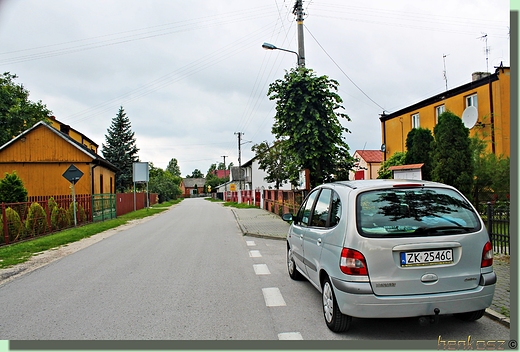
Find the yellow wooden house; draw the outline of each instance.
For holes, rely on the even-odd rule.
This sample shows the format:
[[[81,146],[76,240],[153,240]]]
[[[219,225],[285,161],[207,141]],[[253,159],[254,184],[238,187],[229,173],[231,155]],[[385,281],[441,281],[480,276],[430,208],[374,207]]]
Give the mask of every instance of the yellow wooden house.
[[[493,74],[477,72],[473,74],[471,82],[444,92],[393,113],[380,115],[381,120],[383,161],[385,161],[396,152],[406,152],[406,139],[409,132],[414,128],[426,128],[432,131],[438,122],[438,116],[445,111],[449,111],[462,118],[464,123],[470,130],[470,138],[477,135],[482,139],[487,141],[488,151],[498,156],[510,156],[510,67],[499,66]]]
[[[75,185],[75,193],[86,195],[109,193],[115,193],[115,173],[118,168],[97,154],[98,145],[79,132],[53,118],[49,123],[41,121],[0,147],[0,178],[4,177],[5,173],[16,172],[23,182],[29,197],[43,197],[67,195],[71,195],[71,184],[63,175],[72,164],[84,174]]]

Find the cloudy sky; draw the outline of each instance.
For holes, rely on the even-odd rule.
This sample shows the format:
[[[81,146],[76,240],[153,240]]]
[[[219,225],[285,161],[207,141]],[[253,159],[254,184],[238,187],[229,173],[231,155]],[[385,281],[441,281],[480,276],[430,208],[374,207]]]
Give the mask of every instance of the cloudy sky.
[[[183,176],[198,168],[205,174],[212,163],[225,161],[238,165],[238,132],[242,133],[242,164],[252,158],[251,145],[267,140],[271,143],[275,103],[267,98],[268,86],[296,64],[296,55],[287,52],[263,50],[261,46],[264,41],[295,52],[298,48],[296,23],[292,11],[295,0],[88,0],[0,0],[0,70],[18,75],[18,82],[30,91],[30,101],[43,101],[59,120],[82,132],[101,146],[112,120],[122,105],[131,122],[140,158],[164,169],[172,158],[178,159]],[[359,149],[379,149],[381,144],[379,116],[383,111],[393,112],[443,91],[468,83],[473,72],[490,70],[501,63],[510,66],[509,31],[510,4],[508,0],[364,0],[304,0],[304,34],[306,65],[320,75],[325,75],[338,81],[345,111],[353,121],[343,123],[352,133],[345,135],[352,154]]]

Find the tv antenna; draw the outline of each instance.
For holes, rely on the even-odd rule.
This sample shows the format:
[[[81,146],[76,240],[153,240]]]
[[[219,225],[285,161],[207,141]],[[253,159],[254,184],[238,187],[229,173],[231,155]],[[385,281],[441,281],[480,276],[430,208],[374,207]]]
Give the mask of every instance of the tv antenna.
[[[488,35],[485,33],[481,33],[483,34],[482,36],[477,38],[477,39],[481,39],[481,40],[485,41],[485,46],[484,50],[486,57],[486,72],[489,72],[488,65],[488,61],[489,57],[490,47],[488,46],[487,39]]]
[[[444,81],[445,79],[446,92],[448,89],[447,77],[446,62],[446,57],[450,54],[443,54],[444,72],[443,70]]]

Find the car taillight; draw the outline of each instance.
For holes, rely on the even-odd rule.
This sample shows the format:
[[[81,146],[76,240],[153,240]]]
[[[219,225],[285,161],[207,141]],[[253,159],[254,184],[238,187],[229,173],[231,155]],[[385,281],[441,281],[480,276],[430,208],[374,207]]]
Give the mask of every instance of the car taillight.
[[[481,266],[482,268],[492,266],[493,262],[493,249],[491,243],[488,241],[483,248]]]
[[[341,253],[340,264],[340,270],[344,273],[350,275],[368,275],[367,267],[365,257],[359,252],[355,250],[347,248],[343,248]]]

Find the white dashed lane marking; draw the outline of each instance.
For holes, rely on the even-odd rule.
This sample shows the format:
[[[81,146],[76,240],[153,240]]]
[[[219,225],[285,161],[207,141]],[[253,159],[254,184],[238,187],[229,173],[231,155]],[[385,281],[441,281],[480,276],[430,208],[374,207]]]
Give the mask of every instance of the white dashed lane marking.
[[[277,288],[263,288],[262,290],[266,304],[269,307],[286,306],[286,304],[279,289]]]
[[[261,257],[262,257],[262,256],[259,250],[250,250],[249,252],[249,256],[252,257],[256,258]]]
[[[249,246],[256,246],[256,243],[253,241],[246,241],[246,245]]]
[[[256,275],[267,275],[271,274],[266,264],[255,264],[253,265]]]
[[[281,340],[303,340],[303,339],[302,335],[298,332],[288,332],[286,333],[282,333],[278,334],[278,339]]]

